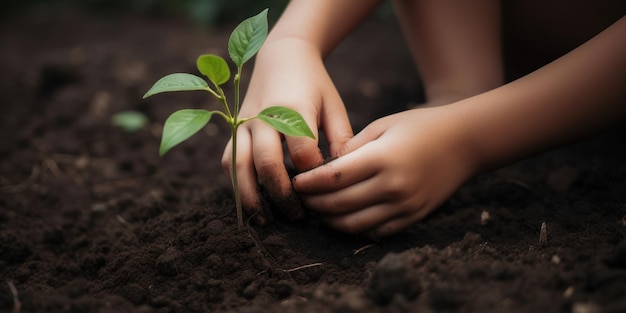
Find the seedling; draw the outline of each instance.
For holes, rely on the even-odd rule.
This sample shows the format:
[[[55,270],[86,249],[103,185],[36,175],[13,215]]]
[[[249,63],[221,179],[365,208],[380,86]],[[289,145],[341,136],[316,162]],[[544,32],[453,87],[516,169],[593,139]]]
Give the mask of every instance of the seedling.
[[[182,73],[176,73],[165,76],[156,82],[144,96],[144,99],[155,94],[166,92],[199,90],[208,92],[222,104],[223,111],[217,110],[193,109],[183,109],[175,112],[168,117],[164,125],[159,151],[161,156],[180,143],[186,140],[204,127],[214,114],[222,117],[230,126],[232,138],[232,156],[230,162],[230,176],[236,204],[238,227],[243,228],[243,214],[237,178],[236,158],[237,140],[237,130],[240,125],[253,119],[257,118],[287,136],[305,136],[314,139],[314,135],[300,114],[292,109],[280,106],[272,106],[264,109],[255,116],[243,118],[239,117],[240,97],[240,83],[243,65],[257,53],[265,40],[268,32],[267,8],[258,14],[245,20],[236,27],[230,37],[228,44],[228,50],[230,57],[237,69],[237,73],[233,76],[234,92],[234,105],[231,109],[221,85],[229,81],[232,76],[228,65],[224,59],[218,55],[206,54],[199,56],[196,63],[199,72],[208,78],[214,88],[210,87],[204,78],[192,74]]]

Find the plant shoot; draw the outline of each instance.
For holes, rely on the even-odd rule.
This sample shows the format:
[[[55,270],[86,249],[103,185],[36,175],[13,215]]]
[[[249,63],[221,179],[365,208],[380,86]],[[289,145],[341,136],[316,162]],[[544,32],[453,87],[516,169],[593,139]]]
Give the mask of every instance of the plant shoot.
[[[289,136],[305,136],[314,139],[314,135],[300,114],[294,110],[281,106],[267,107],[255,116],[239,118],[240,98],[240,82],[244,64],[258,52],[266,38],[268,33],[267,8],[260,13],[241,22],[233,31],[228,42],[228,50],[230,57],[236,68],[236,72],[233,78],[234,90],[234,103],[231,107],[221,86],[231,79],[231,71],[226,61],[221,56],[210,54],[205,54],[198,57],[196,64],[200,73],[208,78],[213,87],[211,87],[204,78],[192,74],[182,73],[176,73],[165,76],[156,82],[143,97],[144,99],[153,95],[165,92],[184,91],[206,91],[220,102],[223,110],[189,109],[182,109],[171,114],[164,124],[159,154],[163,155],[175,146],[189,138],[207,125],[213,115],[221,116],[230,126],[232,138],[232,157],[230,161],[230,176],[236,204],[238,227],[243,228],[243,213],[238,185],[236,164],[237,130],[240,125],[255,118],[259,119],[283,134]]]

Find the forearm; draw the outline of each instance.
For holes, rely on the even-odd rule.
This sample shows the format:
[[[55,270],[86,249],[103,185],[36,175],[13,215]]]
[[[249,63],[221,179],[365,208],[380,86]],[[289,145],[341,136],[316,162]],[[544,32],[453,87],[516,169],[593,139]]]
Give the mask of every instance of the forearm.
[[[500,166],[554,146],[566,143],[620,122],[626,120],[626,17],[623,17],[609,28],[578,48],[540,69],[518,80],[491,91],[454,104],[454,109],[461,124],[462,132],[471,156],[475,159],[478,170],[484,170]]]
[[[343,0],[339,1],[331,0],[292,0],[281,17],[268,36],[266,44],[270,44],[274,41],[289,38],[301,40],[312,46],[323,56],[327,55],[347,33],[348,33],[383,0]]]

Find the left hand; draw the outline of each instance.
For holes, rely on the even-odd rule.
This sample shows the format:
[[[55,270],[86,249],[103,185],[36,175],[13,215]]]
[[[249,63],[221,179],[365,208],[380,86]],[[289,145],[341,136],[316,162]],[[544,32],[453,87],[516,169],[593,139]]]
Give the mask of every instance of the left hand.
[[[356,234],[366,234],[375,238],[386,236],[400,231],[426,216],[443,202],[467,179],[475,173],[473,163],[467,152],[471,151],[463,139],[463,121],[447,106],[406,111],[379,119],[368,126],[347,143],[337,159],[314,169],[297,175],[293,181],[294,189],[301,194],[307,207],[322,214],[330,226],[344,232]]]

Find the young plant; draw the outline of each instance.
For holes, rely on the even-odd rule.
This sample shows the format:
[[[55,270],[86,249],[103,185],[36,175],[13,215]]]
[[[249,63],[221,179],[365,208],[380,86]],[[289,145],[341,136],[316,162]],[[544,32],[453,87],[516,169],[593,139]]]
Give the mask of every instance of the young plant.
[[[221,86],[230,80],[231,74],[228,64],[222,57],[211,54],[201,55],[197,60],[197,67],[200,73],[207,77],[212,84],[214,88],[210,87],[204,79],[195,75],[184,73],[176,73],[165,76],[156,82],[144,96],[144,99],[155,94],[166,92],[199,90],[206,91],[217,99],[222,105],[223,111],[199,109],[183,109],[175,112],[169,116],[164,125],[159,152],[161,156],[178,144],[186,140],[204,127],[214,114],[222,117],[230,126],[232,137],[232,151],[230,163],[230,175],[236,204],[238,227],[243,228],[243,213],[238,185],[236,168],[237,130],[240,125],[255,118],[259,119],[280,132],[288,136],[305,136],[315,139],[314,135],[300,114],[292,109],[280,106],[274,106],[265,108],[255,116],[243,118],[239,117],[240,97],[240,83],[243,65],[257,53],[265,40],[268,32],[267,8],[260,13],[241,22],[233,31],[228,42],[228,49],[230,57],[236,67],[237,71],[233,78],[234,90],[234,104],[231,109],[224,92]]]

